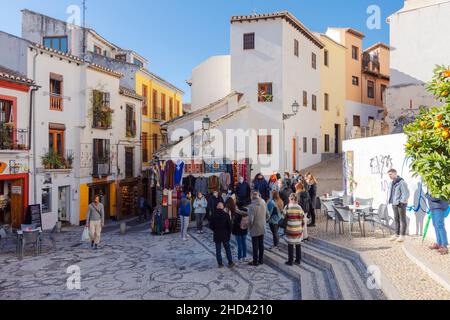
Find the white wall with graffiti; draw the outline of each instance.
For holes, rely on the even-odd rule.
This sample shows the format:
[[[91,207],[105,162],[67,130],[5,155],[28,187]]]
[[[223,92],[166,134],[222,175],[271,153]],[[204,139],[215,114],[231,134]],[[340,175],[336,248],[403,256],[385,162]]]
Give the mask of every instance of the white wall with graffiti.
[[[398,134],[362,139],[344,141],[343,148],[345,154],[344,169],[348,195],[353,191],[355,197],[362,198],[374,198],[374,208],[388,201],[390,180],[387,172],[392,168],[396,169],[401,177],[405,179],[409,187],[411,194],[408,206],[407,218],[408,222],[408,230],[410,235],[418,235],[422,236],[427,220],[427,205],[424,197],[427,190],[420,177],[414,178],[410,168],[411,161],[406,156],[404,151],[407,138],[405,134]],[[435,235],[432,224],[426,237],[434,241]],[[450,230],[450,219],[446,219],[446,224],[447,230]],[[389,208],[389,214],[393,218],[392,208]],[[354,181],[354,189],[351,188],[351,181]],[[393,219],[390,224],[393,226]]]

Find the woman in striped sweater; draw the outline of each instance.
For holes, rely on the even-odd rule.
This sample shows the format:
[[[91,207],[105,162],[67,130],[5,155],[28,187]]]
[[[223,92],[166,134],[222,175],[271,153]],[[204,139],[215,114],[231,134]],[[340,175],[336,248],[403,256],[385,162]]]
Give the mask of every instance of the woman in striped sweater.
[[[301,244],[303,235],[303,231],[305,224],[304,218],[305,214],[301,207],[298,204],[298,199],[296,194],[291,194],[289,197],[289,204],[284,211],[283,215],[287,222],[285,233],[285,239],[288,244],[288,261],[285,263],[291,267],[294,263],[294,248],[295,246],[296,256],[295,264],[300,265],[301,259]]]

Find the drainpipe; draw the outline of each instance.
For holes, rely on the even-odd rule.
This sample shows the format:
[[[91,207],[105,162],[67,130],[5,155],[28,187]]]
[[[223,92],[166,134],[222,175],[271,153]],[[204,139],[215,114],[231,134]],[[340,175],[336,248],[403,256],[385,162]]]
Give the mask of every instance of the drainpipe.
[[[33,203],[36,204],[37,202],[37,184],[36,163],[36,158],[37,160],[36,151],[36,134],[32,134],[32,128],[34,129],[36,126],[36,119],[35,112],[33,112],[33,105],[35,102],[33,98],[33,93],[39,89],[34,88],[32,91],[30,101],[30,131],[29,135],[30,139],[30,144],[31,142],[31,135],[33,139],[32,145],[33,153],[33,182],[34,186],[33,191]],[[36,62],[38,54],[38,50],[37,49],[33,58],[33,79],[36,83]]]

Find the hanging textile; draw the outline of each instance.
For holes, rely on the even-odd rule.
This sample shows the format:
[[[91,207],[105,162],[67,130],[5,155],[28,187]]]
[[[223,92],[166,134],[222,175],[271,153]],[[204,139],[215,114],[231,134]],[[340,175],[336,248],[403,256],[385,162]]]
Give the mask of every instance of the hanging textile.
[[[222,172],[219,177],[220,185],[221,192],[222,191],[228,191],[228,189],[231,183],[231,178],[230,173],[226,172]]]
[[[169,160],[166,162],[165,169],[165,182],[164,187],[168,189],[174,189],[174,179],[176,167],[175,163],[171,160]]]
[[[233,173],[232,177],[233,185],[233,191],[235,191],[238,184],[239,177],[238,168],[238,163],[237,161],[233,161]]]
[[[190,192],[193,194],[195,189],[194,190],[196,179],[191,173],[190,175],[184,178],[183,179],[183,190],[185,193]]]
[[[220,186],[219,177],[215,175],[213,175],[208,178],[208,190],[209,194],[211,194],[215,191],[219,192],[220,190],[219,191]]]
[[[181,184],[184,171],[184,162],[180,160],[176,163],[176,166],[174,176],[174,185],[176,186],[180,186]]]
[[[159,161],[158,163],[158,167],[160,174],[160,186],[163,187],[165,186],[165,182],[166,166],[166,162],[164,161]]]

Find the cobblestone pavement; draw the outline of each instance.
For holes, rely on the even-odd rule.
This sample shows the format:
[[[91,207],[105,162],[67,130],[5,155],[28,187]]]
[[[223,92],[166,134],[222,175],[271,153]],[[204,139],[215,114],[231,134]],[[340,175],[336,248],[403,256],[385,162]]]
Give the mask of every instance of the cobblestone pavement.
[[[200,243],[192,238],[186,242],[181,241],[179,234],[160,236],[152,236],[145,226],[123,236],[116,231],[104,234],[99,251],[93,251],[88,244],[79,242],[82,229],[66,232],[58,240],[58,249],[54,250],[46,244],[43,255],[35,257],[30,251],[21,261],[12,253],[13,249],[0,255],[0,298],[9,300],[24,299],[40,300],[45,299],[91,299],[98,300],[107,299],[120,300],[135,299],[176,300],[185,299],[228,300],[254,300],[287,300],[298,299],[298,282],[267,266],[255,268],[245,265],[239,265],[234,269],[217,269],[212,243],[212,239],[205,239],[205,243]],[[77,265],[81,270],[81,290],[67,290],[66,281],[70,275],[66,273],[68,266]]]
[[[380,269],[383,275],[388,278],[398,291],[402,298],[408,300],[450,300],[450,292],[435,281],[416,264],[407,257],[403,250],[403,245],[395,242],[390,242],[387,234],[383,237],[382,232],[378,230],[374,233],[369,225],[365,226],[368,233],[366,238],[361,237],[359,229],[356,225],[351,240],[348,233],[348,225],[345,226],[345,235],[335,235],[332,222],[327,233],[325,229],[325,218],[319,214],[318,219],[317,227],[308,229],[309,236],[318,238],[361,252],[365,252],[368,256]],[[420,244],[416,237],[407,237],[406,242],[415,244],[416,248]],[[432,258],[440,261],[448,266],[448,257],[436,256]],[[425,245],[420,245],[420,250],[429,255]]]

